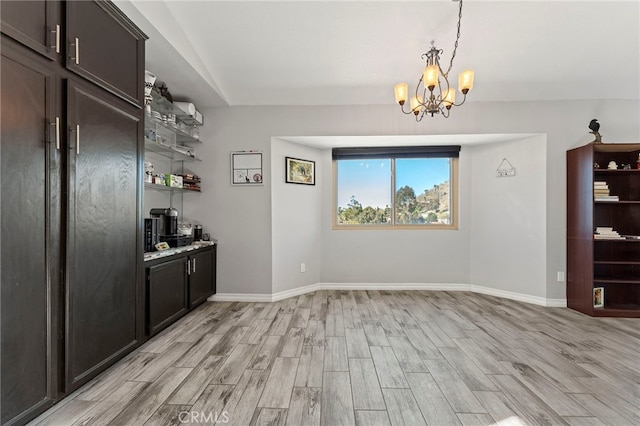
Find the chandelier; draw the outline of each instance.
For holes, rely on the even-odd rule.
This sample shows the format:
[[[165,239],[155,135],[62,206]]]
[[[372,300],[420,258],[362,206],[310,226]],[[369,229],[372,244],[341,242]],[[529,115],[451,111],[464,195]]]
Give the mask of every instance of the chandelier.
[[[472,70],[465,70],[459,74],[458,83],[459,89],[463,95],[462,101],[456,105],[455,100],[456,90],[450,86],[448,78],[456,53],[460,36],[460,25],[462,14],[462,6],[463,0],[452,0],[459,1],[459,9],[456,39],[452,56],[446,72],[442,70],[440,63],[440,56],[444,51],[435,47],[436,42],[432,41],[430,50],[422,55],[422,59],[426,59],[426,66],[416,86],[415,94],[410,101],[410,111],[405,111],[404,106],[408,98],[408,83],[401,83],[394,85],[395,99],[401,107],[402,112],[406,114],[414,114],[417,121],[421,121],[425,114],[435,115],[440,114],[447,119],[452,106],[461,106],[466,100],[466,95],[473,86],[474,74]]]

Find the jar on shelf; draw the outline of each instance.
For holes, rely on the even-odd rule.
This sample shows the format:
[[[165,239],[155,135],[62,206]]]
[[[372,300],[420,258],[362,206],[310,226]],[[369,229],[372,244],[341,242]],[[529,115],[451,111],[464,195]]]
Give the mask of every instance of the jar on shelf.
[[[200,139],[200,135],[198,126],[193,126],[190,132],[190,136],[195,139],[198,140]]]

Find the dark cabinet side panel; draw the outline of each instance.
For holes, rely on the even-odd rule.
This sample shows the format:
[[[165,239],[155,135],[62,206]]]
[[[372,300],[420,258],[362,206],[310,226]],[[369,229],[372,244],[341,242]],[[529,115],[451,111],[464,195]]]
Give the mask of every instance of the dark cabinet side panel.
[[[140,112],[108,94],[83,83],[68,80],[68,118],[70,127],[69,174],[69,207],[67,301],[68,306],[67,333],[67,389],[76,387],[137,343],[137,312],[138,282],[136,261],[139,257],[138,218],[139,201],[136,195],[138,190],[138,136],[141,131],[142,119],[131,113]]]
[[[54,182],[59,178],[58,156],[54,145],[48,144],[48,123],[53,120],[55,83],[51,70],[26,54],[11,47],[3,36],[2,42],[0,115],[1,119],[1,176],[0,180],[1,202],[1,382],[0,423],[5,424],[34,416],[55,397],[52,382],[55,366],[55,331],[52,336],[50,318],[56,319],[55,292],[59,285],[56,265],[57,259],[57,245],[51,241],[52,237],[58,238],[56,220],[59,214],[59,189]]]

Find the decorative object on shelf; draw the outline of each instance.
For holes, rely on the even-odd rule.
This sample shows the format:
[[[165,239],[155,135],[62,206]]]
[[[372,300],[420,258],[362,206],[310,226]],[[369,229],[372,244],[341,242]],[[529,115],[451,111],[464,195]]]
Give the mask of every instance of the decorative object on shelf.
[[[173,103],[173,98],[170,92],[169,91],[167,86],[165,82],[162,82],[162,83],[158,89],[159,89],[160,95],[166,99],[171,103]]]
[[[504,158],[503,158],[496,171],[496,177],[512,177],[516,175],[516,170],[506,157]]]
[[[145,97],[144,102],[145,100],[145,112],[150,113],[151,109],[150,105],[153,98],[151,95],[152,91],[156,78],[154,74],[146,70],[145,71],[145,88],[144,93]]]
[[[594,308],[603,308],[604,306],[604,287],[595,287],[593,290],[593,304]]]
[[[588,126],[591,131],[588,133],[592,133],[595,137],[594,141],[591,142],[594,143],[598,144],[602,143],[602,139],[600,134],[599,131],[600,125],[597,120],[598,119],[592,119],[589,124],[590,125]]]
[[[262,153],[257,151],[240,151],[231,153],[231,160],[232,182],[233,185],[263,185]]]
[[[617,163],[614,161],[610,161],[607,168],[610,170],[614,170],[618,168]]]
[[[598,162],[594,162],[594,169],[599,169],[600,167],[599,163]]]
[[[639,169],[640,171],[640,153],[638,154],[637,165],[637,169]]]
[[[145,178],[144,182],[149,183],[153,183],[154,166],[152,162],[145,161],[144,164],[145,174]]]
[[[452,56],[446,72],[442,70],[440,63],[440,56],[444,51],[435,47],[436,42],[432,41],[430,50],[421,56],[426,62],[426,66],[416,86],[415,94],[410,101],[410,111],[404,111],[404,105],[408,98],[408,83],[399,83],[394,86],[395,100],[401,107],[402,112],[406,114],[414,114],[417,121],[421,121],[425,114],[430,114],[433,118],[434,114],[440,114],[447,119],[452,106],[459,106],[465,103],[468,91],[473,88],[474,74],[472,70],[468,69],[459,74],[458,82],[460,91],[464,94],[463,100],[459,104],[455,104],[455,88],[451,87],[448,79],[457,50],[460,36],[460,28],[463,0],[451,0],[460,2],[457,27],[457,34]],[[422,86],[422,94],[420,91]]]
[[[311,185],[315,185],[315,161],[298,159],[297,158],[285,157],[286,173],[285,182],[287,183]]]

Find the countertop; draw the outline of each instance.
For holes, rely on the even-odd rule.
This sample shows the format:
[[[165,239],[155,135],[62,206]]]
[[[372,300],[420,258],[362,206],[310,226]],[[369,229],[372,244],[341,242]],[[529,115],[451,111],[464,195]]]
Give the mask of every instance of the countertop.
[[[166,250],[151,252],[144,253],[144,262],[148,261],[153,260],[160,258],[182,253],[187,252],[201,248],[211,246],[217,244],[217,240],[212,240],[210,241],[199,241],[187,246],[172,248]]]

